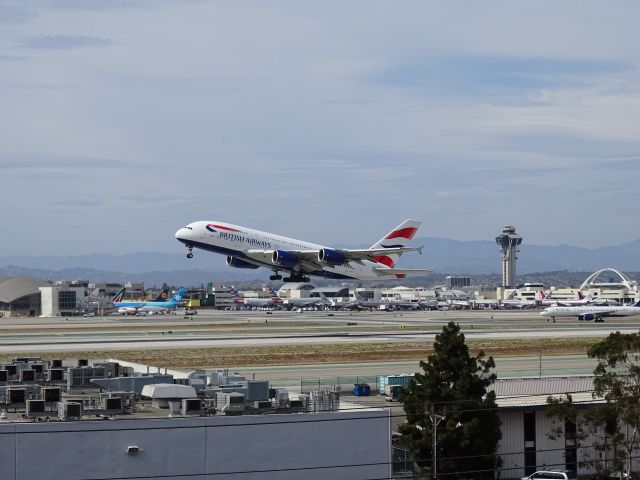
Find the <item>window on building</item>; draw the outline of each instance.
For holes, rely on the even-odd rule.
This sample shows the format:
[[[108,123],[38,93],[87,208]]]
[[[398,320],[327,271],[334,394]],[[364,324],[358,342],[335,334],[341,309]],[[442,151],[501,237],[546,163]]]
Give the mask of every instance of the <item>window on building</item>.
[[[58,307],[60,311],[64,311],[75,310],[77,306],[76,303],[76,295],[75,291],[63,291],[59,292],[58,299]]]

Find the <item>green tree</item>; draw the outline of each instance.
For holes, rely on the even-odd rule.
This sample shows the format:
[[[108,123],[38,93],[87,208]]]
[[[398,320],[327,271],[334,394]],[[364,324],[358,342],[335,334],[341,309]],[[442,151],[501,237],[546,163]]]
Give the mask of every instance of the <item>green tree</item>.
[[[470,356],[464,337],[457,324],[450,322],[435,339],[434,354],[429,356],[426,362],[421,361],[420,366],[424,373],[416,373],[416,379],[399,395],[408,420],[398,428],[405,443],[421,468],[433,468],[432,449],[434,420],[441,419],[436,429],[436,465],[438,478],[494,478],[494,471],[500,464],[500,459],[494,453],[501,438],[500,421],[496,413],[495,392],[486,390],[497,378],[490,370],[496,367],[492,356],[487,359],[482,351],[475,357]]]
[[[630,475],[632,457],[640,442],[640,333],[624,334],[616,331],[603,340],[593,345],[588,352],[588,356],[597,360],[597,365],[594,371],[594,399],[603,399],[604,402],[591,405],[587,408],[575,404],[570,395],[565,399],[548,397],[546,415],[555,418],[550,436],[562,435],[563,427],[557,422],[576,422],[576,440],[580,448],[580,442],[589,439],[589,447],[582,450],[583,464],[592,466],[604,477],[611,470],[623,470]]]

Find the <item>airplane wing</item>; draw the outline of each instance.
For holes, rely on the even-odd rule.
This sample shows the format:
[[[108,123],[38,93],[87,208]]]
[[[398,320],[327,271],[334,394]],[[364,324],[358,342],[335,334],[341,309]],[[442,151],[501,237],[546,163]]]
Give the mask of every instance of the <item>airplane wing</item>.
[[[251,249],[244,252],[248,258],[269,267],[278,265],[284,269],[297,265],[305,271],[311,271],[328,266],[355,261],[360,262],[364,260],[379,263],[380,257],[416,251],[422,253],[423,247],[409,247],[395,246],[384,248],[358,249],[332,249],[328,248],[317,250],[267,250]],[[406,273],[428,273],[430,270],[407,270]],[[387,274],[394,274],[388,268],[384,268]],[[286,257],[281,261],[277,258],[282,256]]]

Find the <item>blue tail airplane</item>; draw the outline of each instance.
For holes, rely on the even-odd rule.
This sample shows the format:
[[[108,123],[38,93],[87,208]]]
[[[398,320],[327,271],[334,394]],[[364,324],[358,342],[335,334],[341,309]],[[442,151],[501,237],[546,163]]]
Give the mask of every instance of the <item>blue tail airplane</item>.
[[[139,302],[133,301],[129,302],[115,301],[113,303],[114,307],[118,308],[117,312],[123,314],[131,314],[141,312],[159,312],[173,310],[181,305],[183,296],[186,292],[186,288],[180,288],[170,300],[164,301],[149,301]]]

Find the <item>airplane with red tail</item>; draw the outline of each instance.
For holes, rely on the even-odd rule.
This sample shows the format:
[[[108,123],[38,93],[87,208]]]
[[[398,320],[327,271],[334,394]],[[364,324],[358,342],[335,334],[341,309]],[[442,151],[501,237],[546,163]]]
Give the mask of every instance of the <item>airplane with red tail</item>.
[[[188,248],[187,258],[193,258],[193,248],[227,255],[227,266],[246,269],[268,268],[274,272],[269,279],[289,282],[309,282],[311,275],[338,279],[381,280],[403,278],[408,274],[425,274],[431,271],[426,269],[414,269],[396,268],[395,264],[402,254],[410,252],[422,252],[422,247],[408,247],[408,245],[422,223],[414,220],[406,220],[367,249],[342,249],[328,247],[279,235],[218,221],[196,221],[178,230],[175,235],[176,239]],[[287,276],[283,277],[279,272],[285,272]]]

